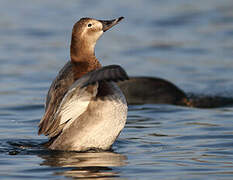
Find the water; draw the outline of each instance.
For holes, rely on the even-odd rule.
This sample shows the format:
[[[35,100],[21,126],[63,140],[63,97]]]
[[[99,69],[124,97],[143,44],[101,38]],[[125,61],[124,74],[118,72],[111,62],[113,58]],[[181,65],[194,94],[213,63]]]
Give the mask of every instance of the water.
[[[54,1],[0,0],[0,102],[0,179],[8,180],[17,179],[86,179],[90,178],[103,179],[222,179],[232,179],[233,173],[233,106],[213,109],[198,109],[167,105],[141,105],[129,106],[127,125],[113,147],[113,152],[87,153],[69,153],[50,151],[42,148],[39,144],[46,141],[46,137],[37,136],[37,125],[43,113],[43,106],[45,95],[52,80],[58,71],[69,58],[69,45],[72,25],[80,18],[86,16],[104,19],[122,16],[126,17],[124,21],[105,34],[97,44],[96,54],[103,64],[121,64],[130,75],[138,75],[161,77],[174,83],[186,92],[201,94],[232,96],[233,84],[233,65],[232,61],[233,51],[233,0],[210,0],[202,1],[172,0],[154,1],[150,0],[100,1],[74,0],[66,1],[58,0]]]

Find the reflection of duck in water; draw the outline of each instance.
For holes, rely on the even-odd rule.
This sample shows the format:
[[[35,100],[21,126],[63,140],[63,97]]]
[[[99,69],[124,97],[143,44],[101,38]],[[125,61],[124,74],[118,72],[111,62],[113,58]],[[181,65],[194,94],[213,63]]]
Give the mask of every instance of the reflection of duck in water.
[[[71,59],[62,69],[52,84],[48,93],[46,104],[45,113],[39,124],[39,129],[38,134],[43,134],[50,137],[48,148],[53,149],[62,150],[85,151],[91,149],[100,149],[105,150],[109,149],[114,142],[125,125],[127,114],[127,106],[125,98],[119,87],[115,83],[110,81],[128,80],[128,76],[120,66],[114,65],[102,67],[95,55],[94,51],[96,42],[102,34],[123,19],[121,16],[120,18],[108,21],[104,21],[87,18],[80,19],[73,27],[71,45],[70,51]]]
[[[151,77],[130,77],[130,79],[126,81],[120,82],[118,84],[125,96],[128,104],[169,104],[185,106],[191,107],[206,108],[212,108],[224,106],[231,105],[233,104],[233,98],[229,98],[218,96],[202,96],[187,94],[170,82],[163,79]]]
[[[84,153],[70,152],[58,151],[60,152],[56,152],[39,154],[37,155],[43,159],[43,161],[40,165],[44,166],[53,167],[59,167],[57,171],[56,170],[56,175],[60,175],[75,178],[101,178],[99,179],[104,178],[102,179],[109,178],[113,178],[119,176],[118,173],[113,167],[118,167],[125,166],[127,163],[127,157],[123,155],[112,152],[101,152],[95,153],[97,152],[90,153],[92,152]]]

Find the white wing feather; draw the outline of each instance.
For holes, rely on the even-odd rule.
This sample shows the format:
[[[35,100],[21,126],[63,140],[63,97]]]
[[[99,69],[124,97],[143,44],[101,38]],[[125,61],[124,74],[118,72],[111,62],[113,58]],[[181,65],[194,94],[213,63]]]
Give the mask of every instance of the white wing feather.
[[[60,117],[60,121],[59,125],[61,125],[65,123],[67,123],[63,129],[65,129],[76,119],[83,113],[85,112],[92,98],[96,96],[97,93],[98,83],[94,84],[96,85],[93,85],[94,90],[90,91],[87,91],[87,87],[81,88],[80,87],[82,84],[82,82],[78,81],[74,83],[68,92],[67,92],[62,101],[55,116],[55,118]]]

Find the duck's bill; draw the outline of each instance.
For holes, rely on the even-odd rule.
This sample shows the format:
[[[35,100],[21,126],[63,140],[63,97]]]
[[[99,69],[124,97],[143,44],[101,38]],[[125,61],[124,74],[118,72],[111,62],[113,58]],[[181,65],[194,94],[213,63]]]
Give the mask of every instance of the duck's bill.
[[[103,30],[104,32],[111,28],[112,27],[117,24],[122,20],[125,18],[123,17],[119,17],[119,18],[111,20],[99,20],[102,24],[103,26]]]

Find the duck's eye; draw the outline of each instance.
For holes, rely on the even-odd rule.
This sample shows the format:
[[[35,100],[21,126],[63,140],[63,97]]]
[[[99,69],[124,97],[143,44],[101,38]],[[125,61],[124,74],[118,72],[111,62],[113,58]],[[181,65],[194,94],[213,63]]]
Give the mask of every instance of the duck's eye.
[[[88,27],[91,27],[93,25],[90,23],[89,22]]]

